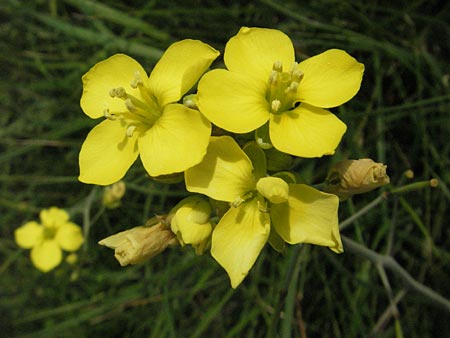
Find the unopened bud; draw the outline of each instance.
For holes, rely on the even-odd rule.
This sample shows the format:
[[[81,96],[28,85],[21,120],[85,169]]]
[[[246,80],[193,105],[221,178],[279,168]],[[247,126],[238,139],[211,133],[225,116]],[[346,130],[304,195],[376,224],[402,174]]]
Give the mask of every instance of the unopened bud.
[[[121,203],[121,200],[124,195],[126,190],[126,186],[124,182],[122,180],[104,188],[102,203],[105,207],[109,209],[113,209],[119,207]]]
[[[365,193],[384,185],[388,184],[390,180],[386,172],[387,166],[381,163],[377,163],[370,159],[360,159],[358,160],[346,160],[336,163],[331,169],[325,182],[325,191],[337,195],[341,201],[346,199],[355,194]]]
[[[116,234],[108,237],[100,241],[99,244],[115,250],[115,257],[119,262],[121,266],[125,266],[129,264],[138,264],[155,256],[164,251],[168,246],[172,246],[178,244],[175,234],[169,229],[161,217],[155,217],[148,221],[146,226],[139,226]]]
[[[212,209],[208,201],[199,196],[191,196],[184,199],[173,208],[169,214],[167,220],[170,224],[172,231],[176,234],[179,241],[182,246],[190,244],[194,247],[197,254],[201,254],[209,247],[213,225],[210,221],[210,216]]]

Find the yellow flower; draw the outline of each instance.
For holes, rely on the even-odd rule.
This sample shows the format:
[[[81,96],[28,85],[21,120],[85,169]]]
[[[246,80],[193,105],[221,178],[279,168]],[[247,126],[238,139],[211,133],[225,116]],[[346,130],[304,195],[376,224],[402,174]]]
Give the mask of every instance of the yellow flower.
[[[65,210],[54,207],[47,209],[43,209],[40,213],[41,224],[33,221],[26,223],[15,230],[15,241],[21,247],[27,249],[31,249],[31,259],[34,266],[43,272],[48,272],[60,264],[62,260],[62,250],[73,252],[78,250],[84,241],[82,233],[79,226],[69,221],[69,215]]]
[[[245,133],[255,130],[269,121],[269,134],[273,146],[280,151],[302,157],[318,157],[328,154],[333,154],[346,130],[346,125],[330,112],[321,108],[329,108],[337,106],[351,99],[360,89],[364,67],[344,51],[336,49],[331,49],[299,63],[295,62],[295,52],[291,40],[281,31],[270,29],[242,27],[238,34],[230,39],[225,47],[224,60],[227,69],[217,69],[206,73],[199,82],[196,103],[201,112],[212,122],[223,129],[237,133]]]
[[[210,239],[213,226],[210,220],[210,215],[212,210],[210,204],[203,198],[199,196],[189,196],[175,206],[168,215],[167,222],[170,222],[171,230],[176,234],[181,245],[190,244],[194,247],[197,254],[203,254],[210,244]]]
[[[204,194],[214,199],[228,202],[232,205],[213,230],[211,246],[211,254],[228,273],[233,288],[237,287],[246,276],[256,260],[265,243],[269,240],[275,248],[280,247],[279,242],[280,238],[289,244],[308,243],[325,246],[336,252],[343,252],[338,226],[337,212],[339,201],[335,195],[323,193],[315,189],[302,184],[289,184],[277,177],[259,177],[254,175],[254,169],[250,160],[230,136],[212,137],[207,152],[201,163],[185,171],[186,186],[189,191]]]
[[[139,155],[144,166],[149,175],[156,176],[180,172],[200,162],[205,153],[212,125],[197,111],[176,102],[191,88],[219,54],[215,49],[197,40],[183,40],[170,46],[148,76],[140,64],[129,56],[118,54],[98,63],[83,76],[83,92],[80,103],[85,114],[92,118],[106,117],[88,135],[81,149],[79,158],[80,172],[79,180],[85,183],[104,185],[111,184],[121,179]]]

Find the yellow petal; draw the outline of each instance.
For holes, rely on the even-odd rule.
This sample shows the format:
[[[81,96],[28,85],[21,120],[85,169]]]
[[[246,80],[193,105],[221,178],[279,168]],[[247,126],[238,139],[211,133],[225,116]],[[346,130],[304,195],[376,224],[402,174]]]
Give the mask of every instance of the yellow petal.
[[[244,133],[252,131],[258,128],[266,122],[269,118],[268,104],[265,98],[265,93],[267,85],[265,81],[256,80],[246,75],[236,73],[221,69],[216,69],[205,74],[199,82],[196,103],[201,112],[213,123],[223,129],[237,133]]]
[[[227,44],[225,49],[224,58],[225,63],[228,69],[232,71],[248,75],[262,81],[267,82],[274,63],[280,60],[285,70],[289,70],[295,59],[294,49],[290,38],[282,32],[274,29],[242,27],[236,36],[232,37]]]
[[[63,209],[61,209],[56,207],[52,207],[50,208],[41,210],[40,212],[40,216],[41,222],[44,227],[49,227],[58,228],[65,224],[66,224],[69,219],[69,214]]]
[[[304,104],[302,104],[294,110],[278,115],[272,115],[270,122],[270,138],[275,148],[280,151],[297,156],[310,158],[333,154],[341,139],[346,130],[346,125],[330,112],[323,109]]]
[[[271,205],[271,214],[272,224],[279,235],[287,242],[291,244],[306,243],[327,246],[332,250],[339,253],[343,251],[338,224],[338,210],[339,200],[337,196],[321,192],[315,189],[302,184],[289,184],[290,192],[288,202],[284,203]]]
[[[187,91],[193,87],[200,77],[217,57],[220,53],[216,50],[208,45],[197,40],[191,40],[187,39],[172,44],[165,52],[152,71],[148,81],[148,86],[153,95],[157,98],[159,105],[162,107],[169,103],[177,102]]]
[[[140,157],[147,172],[152,176],[166,175],[183,171],[199,163],[205,155],[208,144],[211,131],[211,125],[209,121],[201,115],[198,111],[190,109],[180,104],[170,104],[165,107],[162,115],[150,129],[145,132],[138,140],[139,144]]]
[[[252,165],[249,159],[238,145],[234,139],[228,136],[211,137],[207,152],[201,163],[189,169],[185,173],[185,179],[187,190],[191,192],[197,192],[208,196],[214,199],[224,201],[231,202],[251,191],[254,190],[256,183],[252,176]]]
[[[276,204],[279,203],[286,202],[288,198],[289,192],[289,187],[287,183],[283,179],[276,177],[263,177],[258,180],[256,187],[259,193],[271,202]]]
[[[212,240],[211,253],[214,258],[227,272],[231,281],[231,287],[236,288],[247,275],[268,239],[270,230],[270,218],[268,213],[260,212],[260,203],[264,203],[259,197],[254,199],[242,204],[236,208],[232,207],[223,217],[213,231]]]
[[[33,247],[42,241],[43,237],[43,232],[44,228],[36,222],[32,221],[26,223],[20,227],[15,230],[14,234],[17,245],[23,248],[29,249]]]
[[[304,77],[300,83],[297,95],[298,101],[307,103],[318,107],[327,108],[338,106],[348,101],[359,91],[365,66],[352,57],[344,51],[336,49],[331,49],[304,61],[299,64],[299,69],[304,73]]]
[[[124,103],[121,99],[113,98],[109,95],[111,89],[122,87],[130,94],[142,100],[138,89],[131,88],[130,84],[135,78],[137,71],[144,82],[147,80],[147,74],[140,64],[132,58],[123,54],[116,54],[105,60],[98,63],[94,66],[82,77],[83,85],[83,91],[80,104],[85,114],[92,118],[96,118],[104,116],[104,110],[108,108],[112,111],[126,111]]]
[[[57,242],[52,240],[47,240],[38,245],[34,247],[31,252],[31,259],[34,266],[43,272],[47,272],[51,270],[60,264],[62,260],[62,253],[60,248]]]
[[[69,222],[64,225],[58,229],[55,239],[62,249],[70,252],[78,250],[84,241],[80,226],[73,223]]]
[[[112,184],[120,180],[134,162],[138,156],[137,137],[138,133],[134,133],[132,137],[127,137],[125,128],[117,121],[105,120],[93,128],[88,135],[82,146],[79,157],[80,174],[79,179],[81,182],[101,185],[107,185]]]

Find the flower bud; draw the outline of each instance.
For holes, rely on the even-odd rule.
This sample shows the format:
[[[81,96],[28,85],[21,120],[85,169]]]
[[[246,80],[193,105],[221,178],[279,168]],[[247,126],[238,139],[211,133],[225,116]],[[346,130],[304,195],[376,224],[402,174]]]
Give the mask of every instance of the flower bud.
[[[325,192],[331,193],[337,195],[341,201],[345,200],[355,194],[359,194],[367,192],[384,185],[388,184],[390,180],[386,172],[387,166],[381,163],[377,163],[370,159],[360,159],[358,160],[346,160],[338,162],[332,167],[325,182]]]
[[[194,247],[197,254],[201,254],[209,247],[213,225],[210,221],[211,207],[208,201],[199,196],[191,196],[186,198],[176,205],[171,211],[167,219],[170,222],[172,231],[176,234],[181,245],[191,244]]]
[[[169,246],[178,244],[175,234],[169,229],[161,217],[154,217],[148,221],[146,226],[140,226],[124,231],[108,237],[100,241],[99,244],[115,250],[115,257],[119,262],[121,266],[125,266],[129,264],[138,264],[155,256],[162,252]]]
[[[126,189],[125,183],[123,181],[119,181],[117,182],[104,188],[102,203],[106,208],[111,209],[117,208],[120,206],[122,197],[124,196]]]

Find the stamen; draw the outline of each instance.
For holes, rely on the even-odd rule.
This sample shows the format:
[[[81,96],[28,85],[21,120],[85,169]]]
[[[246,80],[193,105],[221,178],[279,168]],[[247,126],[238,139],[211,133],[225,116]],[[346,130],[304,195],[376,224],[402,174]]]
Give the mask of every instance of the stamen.
[[[304,74],[301,70],[297,69],[292,73],[292,80],[298,82],[300,82],[303,78]]]
[[[296,92],[298,88],[298,84],[299,86],[298,82],[291,82],[291,84],[286,88],[285,93],[285,94],[296,93]]]
[[[141,76],[139,71],[136,71],[135,74],[135,78],[131,81],[130,86],[135,89],[143,85],[144,83]]]
[[[274,70],[272,70],[269,76],[269,84],[276,84],[278,82],[279,76],[279,72],[278,72]]]
[[[124,99],[127,97],[127,94],[124,88],[122,87],[117,87],[119,88],[114,88],[110,90],[109,95],[114,98],[115,97],[121,98]]]
[[[292,75],[298,68],[298,62],[293,62],[291,65],[289,73]]]
[[[136,130],[136,126],[135,125],[132,125],[128,126],[128,127],[126,131],[126,135],[129,137],[132,137],[135,130]]]
[[[273,65],[273,68],[272,69],[277,72],[282,72],[282,62],[278,60],[279,61],[275,61]]]
[[[106,108],[103,113],[105,118],[113,121],[117,119],[116,118],[112,113],[111,115],[109,108]]]

